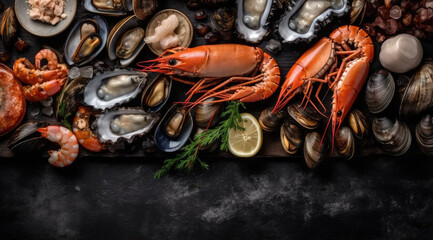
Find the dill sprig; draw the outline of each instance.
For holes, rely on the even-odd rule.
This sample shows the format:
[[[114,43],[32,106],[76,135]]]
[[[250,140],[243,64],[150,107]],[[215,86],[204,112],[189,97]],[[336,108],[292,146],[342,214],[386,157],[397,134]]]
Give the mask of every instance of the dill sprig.
[[[62,102],[59,108],[58,113],[59,119],[61,119],[61,123],[67,128],[71,130],[72,130],[72,127],[69,121],[68,122],[69,117],[70,119],[71,113],[68,113],[70,112],[65,113],[66,108],[66,104],[63,102]]]
[[[198,151],[199,147],[209,145],[215,142],[219,139],[221,139],[221,143],[220,150],[224,151],[228,151],[228,133],[231,128],[242,131],[245,129],[238,124],[242,119],[240,113],[240,107],[245,108],[244,104],[236,101],[230,101],[221,116],[226,119],[220,122],[216,128],[206,130],[195,136],[193,140],[181,149],[181,153],[177,154],[175,158],[165,159],[163,167],[154,174],[154,178],[158,179],[164,175],[174,167],[177,170],[184,170],[191,171],[197,161],[201,167],[207,170],[209,169],[209,165],[198,158]]]

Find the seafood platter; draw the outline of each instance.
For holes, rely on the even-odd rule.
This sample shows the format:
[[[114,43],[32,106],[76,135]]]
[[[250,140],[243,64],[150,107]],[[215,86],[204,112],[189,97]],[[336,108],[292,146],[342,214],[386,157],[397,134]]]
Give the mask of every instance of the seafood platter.
[[[64,0],[29,0],[24,11],[11,1],[5,1],[2,7],[0,69],[0,158],[11,159],[21,156],[46,158],[56,168],[80,163],[80,159],[96,157],[118,158],[132,157],[144,160],[161,159],[162,167],[154,176],[158,178],[171,171],[209,169],[208,160],[218,157],[260,160],[265,157],[304,162],[308,168],[320,167],[322,162],[351,160],[358,157],[386,155],[392,157],[414,155],[427,158],[433,155],[433,0],[414,1],[410,0],[194,0],[174,1],[144,0],[77,0],[76,11],[65,15],[66,7]],[[31,35],[19,20],[24,15],[49,29],[62,22],[73,19],[67,30],[49,38]]]

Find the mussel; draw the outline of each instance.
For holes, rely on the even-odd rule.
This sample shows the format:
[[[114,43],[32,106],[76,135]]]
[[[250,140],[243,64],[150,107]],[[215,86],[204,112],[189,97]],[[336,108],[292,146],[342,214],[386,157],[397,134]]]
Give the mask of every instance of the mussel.
[[[352,132],[349,127],[345,126],[344,126],[340,128],[336,134],[335,139],[335,146],[339,154],[340,154],[347,159],[351,159],[354,155],[355,151],[355,141]]]
[[[272,15],[273,0],[238,0],[237,15],[236,24],[237,22],[237,30],[241,37],[248,41],[253,43],[257,43],[261,41],[270,31],[267,27],[268,24]]]
[[[424,111],[433,106],[433,61],[430,59],[425,62],[412,78],[405,90],[400,106],[399,114],[403,116],[414,115],[419,114]]]
[[[82,5],[84,9],[90,12],[109,16],[118,16],[125,15],[127,10],[129,12],[128,5],[132,5],[129,2],[133,0],[83,0]]]
[[[381,112],[385,110],[392,100],[394,95],[395,89],[395,82],[392,76],[388,71],[384,70],[380,70],[372,74],[370,78],[367,83],[365,97],[365,101],[368,107],[370,112],[376,114]]]
[[[369,124],[367,119],[363,113],[357,109],[353,109],[349,114],[348,119],[348,124],[355,136],[361,139],[368,135],[369,131]]]
[[[45,127],[49,124],[41,122],[37,122],[31,121],[33,122],[28,122],[22,125],[14,131],[8,142],[8,148],[16,154],[32,154],[40,152],[44,149],[43,148],[49,141],[43,137],[41,135],[37,130],[38,128]]]
[[[283,111],[275,112],[277,113],[272,113],[273,108],[267,108],[261,112],[259,119],[259,123],[262,129],[267,132],[272,132],[278,130],[282,124],[284,119],[284,115]]]
[[[132,143],[136,137],[142,137],[151,130],[155,126],[159,119],[159,113],[147,113],[139,109],[117,109],[119,110],[109,111],[97,117],[96,122],[97,134],[101,143],[107,144],[114,144],[121,140],[125,140],[130,143]]]
[[[201,104],[198,104],[195,110],[194,119],[197,126],[201,128],[211,128],[217,124],[218,123],[223,110],[223,104],[221,103],[205,103],[207,102],[216,100],[213,98],[211,98],[206,100]]]
[[[147,80],[147,74],[137,71],[122,69],[109,70],[95,76],[92,80],[88,82],[84,89],[83,96],[84,96],[83,101],[85,104],[94,108],[104,110],[131,101],[143,90]]]
[[[416,138],[418,145],[422,152],[429,156],[433,156],[433,117],[432,115],[428,113],[423,116],[418,123],[415,130]]]
[[[0,34],[2,38],[3,44],[6,47],[11,47],[14,42],[16,38],[18,25],[17,19],[15,13],[14,7],[9,7],[4,11],[1,23]]]
[[[93,32],[93,33],[88,34],[82,38],[80,42],[72,55],[72,61],[75,63],[80,63],[84,61],[89,58],[102,43],[102,40],[99,34]]]
[[[285,121],[283,125],[281,125],[280,132],[280,138],[282,146],[285,151],[290,154],[295,154],[298,150],[302,144],[303,140],[302,135],[302,133],[298,125],[289,121]]]
[[[173,152],[178,150],[185,144],[193,130],[193,119],[191,113],[180,104],[174,104],[166,113],[158,125],[155,131],[154,138],[156,144],[159,149],[166,152]]]
[[[406,124],[397,120],[392,119],[385,117],[374,118],[372,126],[373,132],[376,139],[382,146],[386,151],[393,155],[398,156],[402,155],[408,151],[411,145],[412,137],[409,129]]]
[[[92,3],[94,7],[100,10],[107,11],[117,11],[122,9],[123,8],[123,4],[122,0],[91,0]]]
[[[302,126],[308,129],[313,129],[317,128],[319,124],[322,117],[312,106],[309,105],[304,109],[299,103],[295,103],[288,106],[287,109],[288,112],[291,117]]]
[[[141,104],[144,110],[148,112],[155,112],[160,110],[165,104],[168,100],[170,96],[172,85],[172,80],[171,76],[160,74],[149,84],[143,92],[141,100]]]
[[[55,110],[55,116],[58,121],[62,121],[64,119],[68,116],[72,117],[71,113],[75,113],[81,103],[82,98],[81,94],[88,80],[88,78],[78,77],[66,85],[58,97],[56,101]]]
[[[158,3],[158,1],[156,0],[133,0],[133,10],[136,17],[141,20],[144,20],[154,12],[157,7]]]
[[[327,146],[325,142],[322,142],[322,137],[318,132],[314,131],[309,133],[308,133],[305,138],[304,149],[304,157],[306,164],[309,168],[314,168],[324,160],[327,158]]]
[[[123,66],[129,65],[138,55],[143,48],[145,44],[144,39],[145,35],[145,31],[141,26],[140,20],[135,16],[130,16],[123,19],[113,27],[109,34],[107,42],[108,55],[111,60],[120,59],[119,64]]]
[[[288,12],[283,16],[278,27],[278,31],[283,39],[283,42],[292,42],[301,40],[310,41],[314,37],[320,22],[324,23],[331,15],[338,16],[342,16],[347,12],[349,8],[347,0],[302,0],[298,1],[291,1]]]
[[[70,32],[65,43],[64,54],[67,64],[72,65],[76,65],[81,66],[87,63],[95,58],[104,48],[106,44],[108,35],[108,25],[105,20],[101,17],[97,15],[90,16],[88,15],[80,19]]]

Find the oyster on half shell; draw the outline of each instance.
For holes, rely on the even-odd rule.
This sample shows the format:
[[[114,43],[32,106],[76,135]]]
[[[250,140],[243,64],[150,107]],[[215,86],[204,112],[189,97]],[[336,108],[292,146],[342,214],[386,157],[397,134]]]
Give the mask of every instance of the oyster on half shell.
[[[270,31],[267,27],[272,10],[273,0],[238,0],[238,11],[236,20],[238,33],[248,42],[257,43],[261,41]]]

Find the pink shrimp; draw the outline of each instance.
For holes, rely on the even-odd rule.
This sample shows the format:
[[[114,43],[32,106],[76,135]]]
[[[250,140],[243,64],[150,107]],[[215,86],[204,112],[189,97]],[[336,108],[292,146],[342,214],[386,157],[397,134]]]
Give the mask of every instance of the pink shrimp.
[[[46,65],[49,70],[53,70],[57,69],[58,63],[58,59],[56,53],[49,49],[41,49],[35,56],[35,65],[37,69],[41,69],[41,66],[40,61],[44,59],[48,61],[47,65]]]
[[[37,129],[37,131],[41,133],[42,136],[52,142],[57,143],[61,146],[59,150],[52,150],[48,151],[50,157],[48,160],[49,163],[57,167],[64,167],[69,165],[73,163],[77,156],[79,151],[79,147],[77,139],[73,133],[68,129],[61,126],[52,125]]]

